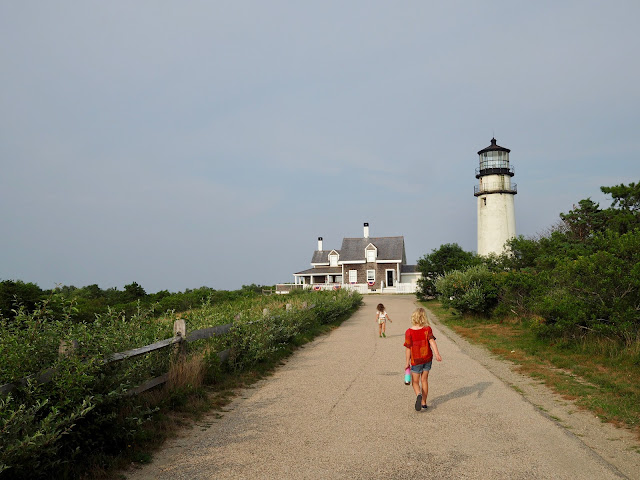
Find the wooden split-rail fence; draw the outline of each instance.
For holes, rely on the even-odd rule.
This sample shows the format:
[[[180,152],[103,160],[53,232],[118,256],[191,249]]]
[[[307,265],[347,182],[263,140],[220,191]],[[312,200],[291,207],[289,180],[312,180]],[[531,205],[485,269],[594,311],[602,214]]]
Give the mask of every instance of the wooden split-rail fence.
[[[183,352],[186,344],[218,335],[223,335],[229,332],[233,326],[233,323],[196,330],[187,334],[185,319],[179,319],[174,322],[173,330],[174,336],[151,344],[126,351],[112,354],[103,359],[104,365],[132,358],[175,345],[182,347]],[[0,395],[8,394],[20,385],[24,386],[30,380],[38,384],[45,384],[51,382],[56,372],[55,368],[49,368],[36,375],[24,378],[15,383],[11,383],[0,386]],[[168,372],[152,379],[128,391],[127,396],[136,395],[166,382],[169,376]],[[62,340],[59,347],[59,355],[64,356],[73,354],[78,345],[77,341],[67,342]],[[225,362],[229,358],[230,350],[228,349],[217,353],[221,362]],[[263,317],[268,315],[269,311],[265,308],[263,312]],[[301,308],[306,309],[308,305],[304,301]],[[292,304],[286,304],[286,309],[291,310]],[[179,355],[178,358],[184,358],[184,355]],[[247,322],[248,325],[256,322]],[[316,306],[311,304],[310,308]]]

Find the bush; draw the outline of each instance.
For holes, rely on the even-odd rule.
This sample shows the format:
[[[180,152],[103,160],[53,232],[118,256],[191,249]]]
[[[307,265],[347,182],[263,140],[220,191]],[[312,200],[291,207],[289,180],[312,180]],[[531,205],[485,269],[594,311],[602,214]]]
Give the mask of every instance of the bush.
[[[481,264],[481,259],[473,253],[464,251],[457,243],[441,245],[440,249],[433,249],[431,253],[420,258],[417,263],[417,269],[421,272],[422,276],[418,281],[418,289],[416,293],[418,299],[423,300],[437,295],[436,286],[436,282],[437,278],[455,270],[463,270],[471,266]]]
[[[504,316],[509,316],[513,315],[526,317],[536,310],[536,300],[543,297],[548,290],[548,282],[546,273],[538,273],[533,270],[528,269],[524,269],[519,271],[513,270],[499,273],[499,285],[498,304],[493,312],[497,315]]]
[[[0,478],[26,479],[75,477],[90,458],[100,466],[100,461],[122,450],[139,434],[141,426],[152,417],[156,409],[146,406],[143,397],[124,395],[128,390],[144,381],[169,371],[172,355],[165,350],[105,365],[102,360],[111,354],[153,343],[172,336],[172,320],[154,317],[153,310],[140,310],[130,318],[112,311],[97,317],[94,322],[77,322],[73,317],[73,304],[56,298],[68,320],[59,320],[46,305],[41,305],[31,314],[22,309],[14,320],[0,319],[0,384],[17,383],[24,377],[37,377],[46,366],[54,369],[53,381],[43,384],[30,381],[0,398]],[[204,381],[215,382],[221,371],[216,352],[231,347],[232,368],[239,370],[262,361],[285,348],[292,340],[318,326],[332,322],[360,305],[362,296],[346,291],[332,292],[310,292],[289,296],[256,297],[252,294],[215,305],[208,299],[202,308],[189,312],[188,330],[229,323],[236,324],[230,334],[187,344],[189,362],[177,368],[189,369],[190,377],[181,383],[174,381],[175,393],[169,395],[168,404],[178,405]],[[74,354],[67,356],[57,354],[61,340],[78,342]],[[285,302],[296,304],[287,312]],[[302,309],[304,301],[315,308]],[[268,308],[268,315],[263,315],[263,308]]]
[[[261,311],[254,311],[235,322],[231,337],[231,362],[234,370],[241,370],[264,360],[293,341],[297,336],[322,325],[330,324],[346,314],[351,312],[361,304],[362,295],[344,290],[336,292],[324,291],[290,297],[298,299],[296,307],[289,311],[284,310],[284,305],[277,311],[271,312],[265,317]],[[302,308],[301,302],[307,298],[308,308]]]
[[[470,267],[463,271],[456,270],[446,275],[438,277],[435,283],[436,289],[443,306],[454,309],[461,313],[474,313],[484,315],[488,315],[497,303],[499,282],[497,274],[492,272],[484,265]]]
[[[564,260],[552,271],[553,287],[537,306],[537,313],[547,319],[541,332],[547,334],[552,333],[580,337],[589,332],[623,338],[636,332],[640,327],[640,316],[638,312],[640,285],[640,233],[636,231],[619,237],[613,234],[607,251],[603,250],[572,260]],[[635,244],[635,254],[631,254],[629,247]]]

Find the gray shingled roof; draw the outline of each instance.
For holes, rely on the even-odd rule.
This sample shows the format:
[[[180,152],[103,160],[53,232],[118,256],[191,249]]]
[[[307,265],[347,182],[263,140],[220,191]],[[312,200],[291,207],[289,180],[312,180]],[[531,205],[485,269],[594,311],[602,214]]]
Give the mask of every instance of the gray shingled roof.
[[[330,252],[334,250],[334,249],[330,250],[326,250],[318,251],[319,250],[314,251],[311,262],[311,264],[325,263],[329,264],[329,261],[328,256]],[[340,256],[340,250],[336,250],[336,251]],[[338,259],[341,260],[341,258]]]
[[[318,275],[324,275],[328,274],[333,275],[342,273],[342,267],[326,267],[322,266],[324,267],[313,268],[294,273],[294,275],[311,275],[309,274]]]
[[[416,273],[418,272],[417,267],[417,265],[401,265],[401,273]]]
[[[344,238],[340,252],[340,261],[356,261],[365,260],[365,247],[371,243],[378,249],[377,260],[395,260],[402,261],[404,258],[404,236],[392,237]]]

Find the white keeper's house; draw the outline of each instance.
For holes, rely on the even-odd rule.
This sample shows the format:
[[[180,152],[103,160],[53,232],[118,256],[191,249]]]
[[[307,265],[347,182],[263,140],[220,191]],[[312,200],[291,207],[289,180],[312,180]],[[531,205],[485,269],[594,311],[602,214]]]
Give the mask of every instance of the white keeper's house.
[[[294,273],[294,284],[277,284],[276,293],[288,293],[291,289],[310,288],[318,290],[348,288],[364,293],[412,293],[416,291],[417,281],[421,274],[417,270],[416,265],[408,265],[406,259],[404,236],[382,237],[369,237],[369,223],[364,223],[363,238],[343,238],[341,249],[324,249],[322,236],[318,238],[318,248],[312,253],[311,268]]]

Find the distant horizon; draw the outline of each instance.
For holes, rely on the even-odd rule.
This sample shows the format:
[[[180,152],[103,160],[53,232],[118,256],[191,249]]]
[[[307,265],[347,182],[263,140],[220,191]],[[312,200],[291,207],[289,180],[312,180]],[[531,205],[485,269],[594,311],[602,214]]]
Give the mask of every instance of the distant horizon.
[[[248,282],[234,288],[218,288],[207,285],[201,285],[193,287],[186,287],[176,290],[171,290],[167,288],[160,288],[152,292],[148,291],[142,283],[136,280],[132,280],[117,286],[102,287],[99,283],[95,282],[88,283],[81,286],[70,284],[62,284],[57,281],[53,287],[44,287],[37,282],[19,278],[6,278],[0,277],[0,281],[21,281],[34,284],[43,290],[53,290],[59,286],[66,287],[83,288],[95,284],[103,290],[113,289],[122,290],[127,285],[134,283],[138,284],[144,288],[147,294],[154,294],[166,290],[172,293],[178,293],[201,288],[210,288],[215,290],[230,291],[241,290],[243,286],[248,286],[255,285],[261,287],[266,287],[273,286],[280,283],[293,283],[293,278],[288,281],[266,283]],[[580,200],[590,199],[599,205],[599,208],[603,209],[611,207],[612,199],[607,197],[598,189],[598,193],[608,202],[607,205],[602,205],[601,201],[594,200],[592,196],[587,196],[576,201],[572,208],[576,206]],[[541,231],[531,235],[522,235],[526,238],[534,238],[545,233],[546,230],[552,228],[561,220],[560,213],[568,213],[568,211],[558,213],[557,221],[551,224]],[[415,265],[419,259],[435,250],[439,249],[444,243],[426,252],[417,257],[415,262],[411,262],[407,258],[408,264]],[[317,249],[317,242],[315,247],[311,250],[306,263],[302,268],[307,268],[310,264],[311,254]],[[370,238],[389,236],[387,237],[400,236],[407,238],[403,234],[393,235],[375,235],[371,234]],[[339,243],[341,243],[343,238],[360,238],[362,236],[341,237]],[[322,250],[340,249],[334,245],[330,248],[325,248]],[[445,242],[460,245],[458,241]],[[464,250],[476,254],[478,253],[474,250]],[[516,208],[516,222],[517,220],[517,206]],[[369,228],[375,227],[371,223]],[[615,186],[613,185],[602,185],[605,186]],[[323,235],[317,235],[316,242],[317,238]]]
[[[252,282],[244,283],[234,288],[218,288],[207,285],[201,285],[193,287],[185,287],[177,290],[173,290],[166,288],[160,288],[151,292],[140,282],[136,280],[127,281],[120,285],[103,287],[98,282],[91,282],[80,286],[72,284],[63,284],[55,281],[54,286],[48,287],[44,287],[37,282],[20,278],[6,278],[0,277],[0,281],[8,280],[11,281],[21,281],[34,284],[45,291],[54,290],[60,286],[65,287],[83,288],[94,284],[99,286],[103,290],[107,290],[113,288],[117,290],[122,290],[125,286],[133,283],[137,283],[144,288],[147,294],[154,294],[166,290],[172,293],[178,293],[201,288],[210,288],[215,290],[230,291],[241,290],[243,286],[249,286],[254,285],[262,287],[272,286],[281,283],[292,283],[293,279],[293,271],[292,274],[292,279],[287,281],[268,283],[262,283]],[[572,208],[576,206],[580,200],[590,199],[599,205],[601,209],[610,208],[612,201],[611,197],[610,199],[598,189],[598,192],[603,200],[598,201],[593,199],[593,195],[581,198],[574,203]],[[561,220],[560,213],[568,213],[569,210],[563,212],[559,212],[556,221],[540,231],[530,235],[522,235],[526,238],[534,238],[545,233],[545,231],[552,228]],[[410,262],[408,258],[408,264],[415,265],[419,259],[444,245],[444,243],[415,258],[415,262]],[[401,234],[396,235],[370,235],[371,237],[398,236],[406,237]],[[302,267],[307,268],[310,264],[310,255],[308,255],[307,263]],[[473,250],[464,250],[474,254],[478,254],[475,249]],[[458,241],[446,242],[460,245]],[[356,236],[343,238],[361,238]],[[602,201],[609,202],[603,206]],[[517,205],[516,207],[516,223],[517,221]],[[370,229],[375,227],[370,223]],[[315,249],[312,249],[310,253],[311,255]],[[615,186],[613,185],[602,185],[605,186]],[[334,245],[331,249],[337,248]],[[343,240],[340,238],[340,244]]]

